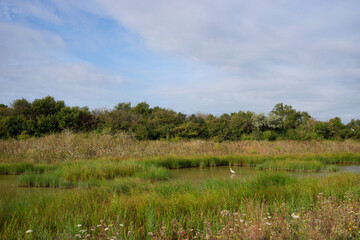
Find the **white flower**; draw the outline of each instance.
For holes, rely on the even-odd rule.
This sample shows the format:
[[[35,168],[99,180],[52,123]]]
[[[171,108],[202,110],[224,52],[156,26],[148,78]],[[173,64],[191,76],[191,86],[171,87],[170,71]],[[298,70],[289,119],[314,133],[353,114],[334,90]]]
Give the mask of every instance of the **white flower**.
[[[118,224],[122,227],[125,225],[122,224]]]
[[[77,224],[77,228],[78,226],[79,228],[82,227],[82,224]]]
[[[105,228],[105,231],[108,231],[109,229],[110,228]]]
[[[34,231],[32,230],[28,230],[27,229],[26,234],[31,233]]]
[[[300,216],[293,213],[292,214],[291,216],[293,217],[291,218],[298,219]]]

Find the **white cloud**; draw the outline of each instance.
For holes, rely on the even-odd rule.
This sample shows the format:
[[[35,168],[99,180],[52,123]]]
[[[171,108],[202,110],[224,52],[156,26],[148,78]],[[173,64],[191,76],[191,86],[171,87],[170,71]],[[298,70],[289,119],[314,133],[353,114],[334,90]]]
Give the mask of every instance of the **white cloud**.
[[[170,82],[164,86],[154,88],[155,92],[162,95],[175,103],[174,97],[178,96],[178,100],[183,99],[181,103],[192,109],[194,102],[205,111],[218,112],[234,111],[240,107],[256,111],[268,111],[277,103],[281,101],[293,105],[296,109],[307,110],[314,116],[323,119],[339,115],[349,120],[350,111],[353,118],[359,118],[360,107],[356,104],[360,99],[360,78],[359,74],[360,64],[360,16],[358,12],[360,5],[357,1],[287,1],[283,0],[271,1],[222,1],[218,0],[182,1],[172,1],[164,0],[152,1],[130,0],[126,1],[102,0],[97,2],[103,5],[108,14],[125,26],[142,36],[150,48],[157,52],[175,57],[186,57],[191,61],[195,60],[222,71],[222,78],[210,78],[184,85],[177,82]]]
[[[27,27],[12,23],[0,22],[0,50],[1,54],[0,63],[0,83],[1,87],[0,98],[1,102],[6,104],[15,99],[24,97],[29,99],[40,98],[49,95],[55,96],[59,99],[64,99],[69,105],[84,105],[83,102],[94,107],[106,106],[111,98],[115,98],[122,90],[125,81],[122,77],[87,62],[75,59],[66,53],[67,47],[61,37],[48,31],[40,31],[31,29]]]
[[[64,41],[59,36],[48,31],[36,31],[20,25],[12,23],[0,22],[0,51],[2,56],[0,59],[0,64],[18,65],[21,64],[36,64],[46,62],[57,57],[54,55],[60,50],[66,48]]]
[[[346,121],[352,118],[360,118],[360,108],[357,103],[360,99],[360,16],[358,12],[360,4],[357,0],[344,1],[334,0],[305,1],[301,0],[288,1],[282,0],[269,1],[209,0],[190,1],[160,0],[149,1],[139,0],[86,0],[72,1],[54,0],[50,2],[20,0],[16,1],[5,0],[0,2],[0,18],[8,22],[0,22],[0,83],[3,90],[0,94],[0,101],[22,97],[32,98],[50,94],[66,100],[69,104],[97,106],[115,105],[114,99],[126,100],[145,100],[180,111],[190,113],[197,112],[221,113],[241,110],[250,110],[258,112],[268,112],[277,103],[282,102],[293,105],[296,109],[310,112],[314,117],[324,120],[339,115]],[[186,62],[184,71],[177,69],[155,69],[146,71],[146,86],[139,90],[139,82],[125,81],[123,77],[105,70],[101,67],[75,58],[66,44],[59,34],[43,28],[15,20],[15,17],[33,17],[56,25],[85,27],[90,39],[97,34],[96,27],[88,26],[88,14],[103,18],[110,17],[118,21],[121,26],[140,36],[150,50],[166,58]],[[141,66],[134,64],[139,58],[134,57],[130,67],[141,72]],[[81,51],[90,50],[84,47]],[[125,56],[121,61],[126,62]]]

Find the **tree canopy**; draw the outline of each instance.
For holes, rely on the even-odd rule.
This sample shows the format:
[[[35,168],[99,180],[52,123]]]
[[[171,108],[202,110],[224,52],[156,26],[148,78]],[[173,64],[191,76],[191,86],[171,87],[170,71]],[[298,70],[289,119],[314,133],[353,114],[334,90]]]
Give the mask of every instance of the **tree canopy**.
[[[112,109],[98,109],[91,111],[86,107],[72,107],[66,106],[64,101],[55,100],[51,95],[47,97],[30,102],[23,98],[13,101],[10,107],[0,103],[0,138],[16,138],[21,139],[31,137],[37,137],[66,130],[77,132],[95,131],[99,133],[114,133],[122,131],[132,135],[140,140],[177,139],[209,139],[217,141],[252,140],[263,140],[290,139],[297,140],[320,139],[360,139],[360,120],[351,120],[348,124],[344,124],[338,116],[326,121],[318,121],[305,112],[295,110],[292,106],[281,103],[275,105],[273,109],[267,114],[241,111],[219,116],[208,114],[193,114],[189,115],[156,106],[152,108],[144,101],[133,107],[130,102],[120,102]]]

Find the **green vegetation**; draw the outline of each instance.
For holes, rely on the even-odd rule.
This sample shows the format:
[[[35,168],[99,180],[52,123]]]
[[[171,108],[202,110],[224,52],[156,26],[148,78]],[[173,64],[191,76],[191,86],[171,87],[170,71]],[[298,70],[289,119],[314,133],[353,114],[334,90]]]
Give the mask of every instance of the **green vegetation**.
[[[212,179],[195,184],[183,182],[150,182],[136,178],[124,178],[103,182],[97,187],[89,189],[80,189],[64,191],[51,195],[27,197],[2,201],[0,207],[0,237],[4,239],[32,237],[38,239],[54,239],[74,238],[79,234],[83,239],[89,233],[88,238],[93,239],[112,237],[128,239],[191,239],[197,236],[202,239],[219,236],[226,238],[230,233],[247,240],[252,234],[255,239],[264,238],[276,238],[299,239],[313,238],[315,233],[321,239],[330,239],[360,237],[358,216],[360,209],[359,199],[360,189],[360,176],[353,174],[335,174],[322,178],[307,178],[300,180],[281,173],[261,174],[255,178],[239,180],[226,180]],[[32,233],[25,232],[33,229]]]
[[[291,106],[281,103],[276,105],[268,115],[241,111],[222,115],[218,117],[210,114],[195,114],[189,115],[158,107],[151,108],[145,101],[133,106],[129,103],[120,103],[110,110],[99,109],[91,111],[86,107],[67,107],[63,101],[57,101],[52,97],[47,97],[29,102],[25,99],[18,99],[13,102],[10,107],[0,103],[0,138],[5,139],[9,138],[26,139],[33,136],[38,137],[47,134],[56,133],[68,130],[75,132],[90,132],[115,134],[119,132],[125,132],[139,140],[152,140],[165,139],[175,141],[182,139],[208,139],[216,141],[257,140],[291,140],[332,139],[336,140],[349,139],[360,139],[360,120],[352,120],[347,124],[343,124],[338,116],[325,122],[317,121],[306,112],[297,111]]]
[[[7,239],[224,239],[342,239],[359,238],[360,190],[360,174],[344,173],[330,173],[326,176],[297,178],[282,172],[272,172],[268,170],[336,172],[338,164],[360,164],[360,142],[352,140],[338,141],[321,140],[297,141],[286,140],[267,141],[282,138],[296,139],[304,120],[295,125],[278,106],[270,116],[249,114],[205,118],[194,126],[187,116],[180,122],[175,121],[180,114],[173,112],[173,120],[165,121],[171,111],[157,108],[151,109],[144,103],[134,107],[129,104],[119,104],[113,111],[90,112],[86,109],[68,108],[60,102],[54,102],[52,97],[29,103],[31,111],[26,110],[29,105],[23,100],[8,108],[2,108],[0,121],[4,120],[2,113],[14,111],[26,122],[32,120],[36,121],[33,134],[23,129],[19,135],[5,135],[12,138],[0,140],[0,174],[18,174],[18,186],[29,187],[47,187],[64,189],[48,189],[52,193],[0,198],[0,239]],[[245,166],[265,170],[256,175],[231,179],[214,178],[195,182],[171,180],[171,169],[196,167],[202,168],[216,166]],[[84,129],[81,120],[74,124],[71,119],[82,119],[87,115],[91,120]],[[253,139],[252,135],[266,141],[226,141],[222,140]],[[178,127],[186,123],[192,130],[186,134]],[[243,116],[249,121],[240,126],[233,118],[243,122]],[[229,131],[228,126],[250,132]],[[297,112],[291,108],[282,106],[296,116]],[[64,126],[72,126],[70,131],[63,131]],[[61,111],[63,125],[57,120]],[[166,139],[168,141],[158,140],[154,141],[137,139]],[[77,115],[76,110],[90,113]],[[300,113],[302,119],[307,119],[307,114]],[[70,111],[73,118],[64,117]],[[51,131],[49,126],[56,126],[57,130]],[[37,130],[39,122],[43,130]],[[189,140],[178,138],[199,138]],[[314,129],[309,128],[312,135]]]
[[[37,165],[28,163],[0,164],[3,173],[23,174],[18,179],[19,186],[23,186],[72,188],[77,186],[88,187],[99,186],[102,181],[120,178],[136,177],[144,180],[157,181],[167,180],[170,176],[169,169],[176,169],[194,167],[204,167],[227,166],[235,165],[240,166],[255,167],[260,170],[304,171],[328,171],[333,172],[338,170],[338,167],[327,164],[360,163],[360,154],[352,153],[330,154],[316,155],[312,154],[298,155],[260,156],[262,155],[241,155],[213,157],[208,156],[200,157],[173,157],[151,158],[136,160],[114,160],[108,159],[86,160],[80,160],[72,162],[64,162],[56,164],[41,164]]]
[[[30,171],[28,172],[22,172],[23,175],[19,176],[18,181],[19,186],[36,187],[50,187],[71,188],[79,186],[88,187],[98,186],[103,180],[110,180],[116,178],[122,178],[135,176],[143,179],[156,181],[169,179],[169,170],[165,168],[143,163],[138,161],[125,161],[97,160],[91,161],[80,161],[69,163],[65,163],[54,165],[47,165],[47,171],[39,172]],[[11,163],[6,165],[11,166]]]
[[[51,165],[39,164],[27,163],[24,162],[20,163],[0,163],[0,174],[11,174],[16,175],[21,174],[26,172],[37,173],[42,173],[56,168],[56,165]]]
[[[38,138],[31,138],[24,140],[9,139],[7,140],[0,140],[0,162],[19,163],[27,162],[34,163],[58,163],[66,161],[93,159],[142,159],[159,157],[164,158],[171,156],[180,157],[188,157],[193,158],[205,156],[253,155],[254,156],[260,155],[273,156],[313,154],[320,158],[329,154],[344,154],[344,158],[349,158],[348,153],[352,153],[356,154],[360,152],[360,142],[351,140],[341,141],[331,141],[327,140],[317,141],[250,141],[231,141],[217,142],[202,140],[193,140],[176,142],[159,140],[155,141],[139,141],[125,134],[120,133],[112,135],[108,134],[84,133],[76,133],[65,132],[61,133],[48,135]]]
[[[318,161],[306,161],[292,160],[288,160],[283,160],[267,161],[261,164],[257,165],[257,169],[262,170],[266,170],[266,169],[270,170],[283,171],[313,171],[315,172],[327,170],[325,171],[337,171],[338,169],[334,166],[327,166],[324,164]]]

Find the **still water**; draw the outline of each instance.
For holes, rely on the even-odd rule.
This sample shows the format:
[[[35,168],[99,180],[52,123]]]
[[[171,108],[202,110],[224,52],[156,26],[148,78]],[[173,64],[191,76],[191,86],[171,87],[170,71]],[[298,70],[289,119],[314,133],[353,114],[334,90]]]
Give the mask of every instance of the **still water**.
[[[232,166],[232,168],[235,172],[235,174],[231,174],[229,166],[217,166],[219,167],[197,168],[187,168],[171,170],[171,178],[175,180],[181,180],[198,181],[209,178],[227,178],[242,179],[247,177],[251,177],[263,172],[270,172],[268,171],[257,170],[256,168],[242,167]],[[333,174],[333,172],[283,172],[297,177],[317,176],[321,177],[329,174]],[[336,173],[350,172],[355,173],[360,173],[360,165],[336,165],[340,168]],[[280,170],[275,172],[281,172]]]

